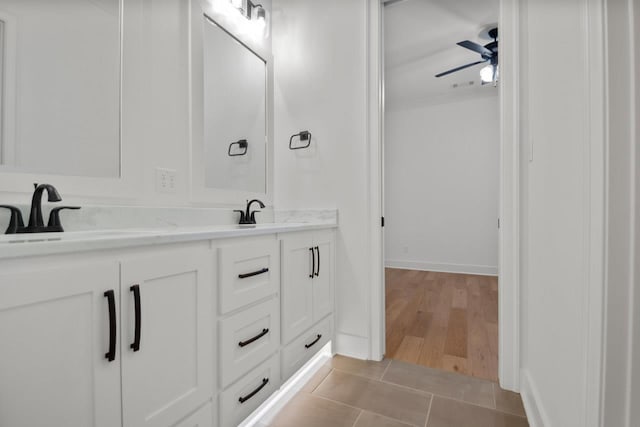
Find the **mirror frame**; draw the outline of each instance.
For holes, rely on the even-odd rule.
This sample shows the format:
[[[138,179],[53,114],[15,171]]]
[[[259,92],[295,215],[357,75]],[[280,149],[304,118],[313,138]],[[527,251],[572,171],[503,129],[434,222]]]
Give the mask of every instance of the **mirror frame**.
[[[86,199],[94,199],[120,201],[128,201],[139,196],[141,190],[142,176],[138,160],[142,158],[137,144],[128,142],[141,139],[135,123],[139,118],[141,104],[136,88],[137,82],[125,75],[123,63],[132,64],[141,62],[138,53],[142,43],[141,24],[143,20],[143,0],[119,0],[120,86],[120,114],[119,133],[120,157],[120,177],[94,177],[59,175],[43,173],[25,172],[0,172],[0,195],[3,195],[3,202],[13,203],[17,200],[21,203],[27,202],[24,196],[32,194],[34,182],[45,182],[54,184],[64,197]],[[127,34],[127,43],[123,42]]]
[[[191,151],[190,155],[191,163],[191,202],[196,205],[201,204],[223,206],[237,206],[249,199],[260,198],[267,206],[273,206],[273,170],[274,148],[274,93],[273,60],[270,35],[260,40],[254,40],[233,30],[234,23],[232,18],[216,10],[208,0],[191,0],[190,22],[191,50],[190,54],[191,134]],[[266,115],[265,192],[258,193],[238,190],[215,189],[206,187],[205,180],[205,166],[202,161],[204,149],[204,26],[205,19],[209,19],[263,60],[266,65]]]

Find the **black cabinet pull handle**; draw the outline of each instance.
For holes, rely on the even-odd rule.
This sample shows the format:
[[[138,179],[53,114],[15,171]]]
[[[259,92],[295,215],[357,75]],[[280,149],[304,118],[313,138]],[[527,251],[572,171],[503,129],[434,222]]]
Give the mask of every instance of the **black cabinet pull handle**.
[[[109,290],[104,293],[104,297],[106,297],[108,302],[109,320],[109,351],[105,354],[105,358],[110,362],[114,362],[116,355],[116,337],[117,329],[116,318],[115,295],[114,290]]]
[[[244,397],[239,397],[239,401],[241,404],[247,401],[253,397],[259,392],[268,384],[269,380],[268,378],[263,378],[262,383],[260,386],[250,393]]]
[[[315,276],[317,277],[319,276],[320,268],[320,253],[318,245],[317,247],[316,245],[315,249],[317,253],[317,271],[315,272]]]
[[[315,253],[313,248],[309,248],[310,253],[311,251],[312,257],[312,266],[311,273],[308,277],[313,278],[315,273]]]
[[[256,276],[259,275],[269,272],[269,268],[263,268],[263,269],[253,272],[244,274],[240,274],[237,276],[241,279],[243,279]]]
[[[268,328],[264,329],[263,329],[261,333],[252,338],[245,341],[242,341],[237,344],[241,347],[244,347],[258,340],[263,337],[269,333],[269,329]]]
[[[135,352],[140,351],[141,333],[141,304],[140,289],[139,285],[132,285],[130,290],[134,295],[135,317],[135,331],[134,342],[129,347]]]
[[[320,334],[318,334],[316,339],[312,342],[309,344],[305,344],[305,348],[308,349],[315,345],[322,337],[322,335]]]

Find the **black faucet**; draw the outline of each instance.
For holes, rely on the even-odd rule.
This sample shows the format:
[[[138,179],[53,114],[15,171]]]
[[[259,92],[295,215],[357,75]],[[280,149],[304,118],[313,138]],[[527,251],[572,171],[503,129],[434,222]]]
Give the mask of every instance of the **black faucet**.
[[[62,199],[55,187],[49,184],[35,184],[34,186],[34,194],[33,192],[31,207],[28,226],[27,226],[28,232],[34,233],[37,232],[43,232],[45,227],[42,212],[42,197],[45,190],[47,191],[48,199],[49,202],[60,202]]]
[[[64,209],[80,209],[80,207],[72,207],[68,206],[58,207],[52,210],[50,214],[48,225],[45,227],[42,211],[42,201],[43,191],[47,192],[49,202],[60,202],[62,199],[55,187],[49,184],[34,184],[34,193],[33,193],[29,219],[28,225],[25,227],[21,211],[16,207],[5,205],[0,205],[0,208],[5,208],[11,210],[11,217],[10,222],[5,234],[30,233],[61,232],[64,230],[60,222],[59,212]]]
[[[260,208],[266,208],[263,202],[257,199],[250,200],[252,201],[247,201],[246,211],[238,210],[233,211],[240,213],[240,217],[239,222],[240,225],[251,225],[256,224],[255,214],[261,211],[255,211],[251,212],[251,208],[252,204],[257,203],[259,204]]]

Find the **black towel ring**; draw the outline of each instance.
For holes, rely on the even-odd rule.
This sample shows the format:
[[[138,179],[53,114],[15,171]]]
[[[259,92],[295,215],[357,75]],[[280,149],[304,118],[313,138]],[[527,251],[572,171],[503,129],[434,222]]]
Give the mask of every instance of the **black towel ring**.
[[[234,142],[229,145],[228,152],[228,156],[232,157],[239,156],[243,156],[247,154],[248,148],[248,142],[245,138],[236,142]],[[232,149],[234,145],[237,145],[239,149],[243,150],[245,150],[238,153],[232,154]]]
[[[289,143],[289,149],[292,150],[305,149],[309,147],[311,143],[312,138],[312,134],[308,131],[302,131],[299,133],[291,136]],[[293,142],[296,137],[299,137],[300,141],[307,141],[306,145],[294,147]]]

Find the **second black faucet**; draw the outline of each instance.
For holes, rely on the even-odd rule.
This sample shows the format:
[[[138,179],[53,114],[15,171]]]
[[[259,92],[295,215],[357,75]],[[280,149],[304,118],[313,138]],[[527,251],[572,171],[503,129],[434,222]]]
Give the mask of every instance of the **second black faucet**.
[[[261,211],[255,210],[257,211],[251,211],[251,207],[254,203],[258,203],[261,209],[266,207],[263,202],[257,199],[252,200],[247,202],[246,211],[238,210],[234,210],[234,212],[240,213],[239,224],[242,225],[252,225],[256,224],[255,214]]]

